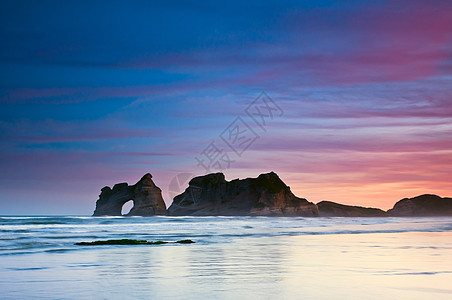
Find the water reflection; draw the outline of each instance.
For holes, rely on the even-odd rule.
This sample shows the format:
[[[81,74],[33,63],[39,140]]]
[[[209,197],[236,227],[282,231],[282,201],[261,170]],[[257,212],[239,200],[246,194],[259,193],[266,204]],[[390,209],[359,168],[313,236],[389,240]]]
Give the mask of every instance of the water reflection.
[[[46,229],[26,239],[38,244],[29,254],[17,254],[0,255],[0,289],[3,298],[33,298],[158,299],[321,299],[380,298],[403,299],[450,299],[452,295],[452,231],[443,230],[452,223],[449,219],[435,220],[416,219],[398,220],[311,219],[307,220],[234,218],[230,219],[215,218],[182,220],[159,218],[146,221],[141,219],[119,219],[119,223],[103,224],[103,219],[50,230]],[[81,237],[101,236],[105,226],[109,226],[104,238],[126,236],[135,238],[175,240],[193,236],[197,243],[188,245],[169,244],[158,246],[104,246],[88,248],[77,248],[72,243]],[[69,252],[45,252],[66,247]],[[7,245],[12,244],[10,235],[3,242]],[[22,238],[24,233],[18,232],[13,237]]]

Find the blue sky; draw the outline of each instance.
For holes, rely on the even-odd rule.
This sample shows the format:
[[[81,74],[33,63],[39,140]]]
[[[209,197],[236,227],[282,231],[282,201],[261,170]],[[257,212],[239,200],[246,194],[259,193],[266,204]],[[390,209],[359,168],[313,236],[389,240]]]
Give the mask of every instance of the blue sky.
[[[291,187],[295,194],[313,201],[330,200],[344,203],[389,208],[398,199],[428,192],[450,197],[451,150],[452,7],[450,1],[415,1],[231,1],[220,4],[209,1],[107,1],[38,1],[3,1],[0,5],[0,104],[0,153],[2,214],[91,214],[101,187],[124,181],[134,183],[148,171],[162,189],[167,206],[172,202],[167,192],[170,179],[182,172],[204,174],[195,159],[213,140],[233,157],[234,153],[221,141],[220,135],[236,117],[242,117],[260,136],[225,172],[227,179],[250,177],[274,170]],[[264,132],[246,115],[245,108],[264,91],[280,106],[284,114],[271,120]]]

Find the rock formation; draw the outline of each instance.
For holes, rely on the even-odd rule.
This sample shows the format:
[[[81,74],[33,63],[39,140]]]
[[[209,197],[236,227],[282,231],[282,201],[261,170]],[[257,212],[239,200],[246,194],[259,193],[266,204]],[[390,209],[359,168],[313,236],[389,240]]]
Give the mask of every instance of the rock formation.
[[[432,216],[452,216],[452,198],[442,198],[436,195],[426,194],[411,198],[405,198],[397,202],[392,209],[387,212],[389,216],[404,217]]]
[[[167,212],[160,188],[155,185],[150,174],[146,174],[134,185],[130,186],[126,183],[115,184],[113,188],[107,187],[102,188],[93,216],[122,216],[122,206],[129,201],[133,201],[133,206],[127,216],[146,216],[161,215],[182,216],[278,216],[329,217],[386,217],[452,216],[452,198],[442,198],[436,195],[427,194],[411,198],[406,198],[397,202],[394,207],[386,212],[380,209],[345,205],[329,201],[324,201],[314,204],[305,199],[296,197],[285,183],[273,172],[262,174],[255,178],[237,179],[227,182],[223,173],[210,174],[193,178],[183,193],[174,197],[173,202]]]
[[[383,210],[376,208],[372,208],[356,206],[350,206],[328,201],[324,201],[317,203],[319,211],[321,217],[382,217],[386,214]]]
[[[121,211],[124,204],[130,200],[133,200],[133,207],[127,215],[128,216],[141,216],[166,215],[166,206],[162,197],[161,190],[154,184],[151,174],[147,173],[134,185],[130,186],[126,183],[115,184],[112,189],[108,186],[101,189],[101,193],[96,203],[96,207],[93,216],[122,216]]]
[[[168,209],[168,214],[175,216],[181,215],[214,216],[218,215],[227,216],[301,216],[314,217],[319,215],[317,206],[305,199],[296,197],[278,176],[273,172],[259,175],[258,178],[237,179],[227,182],[223,173],[210,174],[193,178],[189,183],[189,187],[181,194],[175,197],[172,204]]]

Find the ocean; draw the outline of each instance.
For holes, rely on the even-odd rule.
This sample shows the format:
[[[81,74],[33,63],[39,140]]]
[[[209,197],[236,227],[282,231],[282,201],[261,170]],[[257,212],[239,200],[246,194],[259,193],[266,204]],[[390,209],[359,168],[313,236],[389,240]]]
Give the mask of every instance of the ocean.
[[[2,216],[0,220],[0,299],[7,299],[400,299],[452,299],[452,218],[293,218],[271,217],[104,217],[65,216]],[[76,242],[122,238],[171,241],[193,239],[194,244],[133,245],[76,246]]]

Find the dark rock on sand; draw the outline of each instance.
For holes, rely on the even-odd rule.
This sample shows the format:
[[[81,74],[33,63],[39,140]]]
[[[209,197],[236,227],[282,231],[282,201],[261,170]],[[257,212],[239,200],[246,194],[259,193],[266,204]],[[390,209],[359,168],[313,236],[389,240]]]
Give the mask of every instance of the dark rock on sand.
[[[161,193],[161,189],[154,184],[151,174],[147,173],[134,185],[130,186],[126,183],[115,184],[113,188],[107,187],[102,188],[100,196],[96,203],[96,208],[93,215],[96,216],[121,216],[121,211],[124,204],[130,200],[133,200],[133,207],[127,215],[128,216],[141,216],[166,215],[166,206]]]
[[[156,245],[172,243],[186,244],[195,243],[194,241],[190,240],[180,240],[175,242],[157,241],[153,242],[153,241],[140,240],[132,239],[118,239],[116,240],[104,240],[89,242],[79,242],[74,244],[77,245],[87,246],[104,245]]]
[[[224,174],[220,173],[210,174],[193,178],[189,183],[189,187],[181,194],[175,197],[172,204],[168,209],[168,214],[174,216],[190,215],[203,216],[299,216],[314,217],[320,215],[316,205],[302,198],[298,198],[291,192],[289,187],[273,172],[259,175],[258,178],[237,179],[230,181],[226,181]]]
[[[345,205],[329,201],[324,201],[317,203],[319,211],[321,217],[384,217],[386,213],[382,210],[377,208],[370,208],[366,207],[354,206]]]
[[[411,198],[405,198],[397,202],[392,209],[388,210],[387,214],[390,216],[405,217],[432,216],[452,216],[452,198],[442,197],[435,195],[430,194],[426,194]]]

